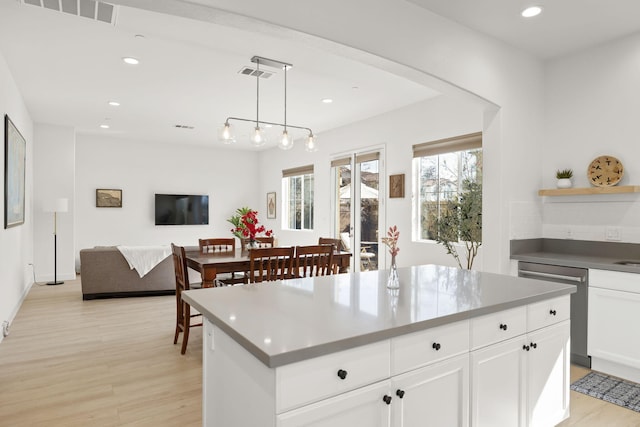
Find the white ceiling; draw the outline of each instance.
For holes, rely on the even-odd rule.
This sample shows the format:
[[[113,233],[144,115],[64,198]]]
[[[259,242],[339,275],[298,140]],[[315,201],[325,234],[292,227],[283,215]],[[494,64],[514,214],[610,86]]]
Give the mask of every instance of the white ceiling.
[[[0,4],[0,48],[35,122],[75,127],[79,134],[101,134],[138,140],[201,144],[221,144],[218,140],[219,130],[228,116],[256,119],[256,78],[237,74],[245,66],[256,66],[249,60],[255,55],[291,63],[293,67],[287,74],[287,124],[311,128],[321,141],[323,131],[390,111],[438,95],[436,91],[406,79],[338,55],[320,51],[284,36],[268,37],[259,33],[126,7],[118,5],[116,26],[15,1],[3,0]],[[280,123],[284,122],[284,78],[281,70],[271,69],[276,75],[260,81],[260,120]],[[253,124],[240,122],[236,132],[237,143],[233,147],[251,149],[248,139]],[[120,58],[133,55],[142,62],[137,66],[126,66]],[[276,145],[276,136],[282,129],[273,128],[268,147]],[[110,100],[120,101],[121,107],[108,106]],[[333,98],[333,104],[321,103],[322,98]],[[174,125],[194,126],[194,129],[180,129]],[[108,123],[111,128],[104,130],[98,126]],[[295,137],[307,136],[301,130]]]
[[[243,66],[251,66],[250,57],[257,55],[291,63],[295,66],[288,73],[287,120],[289,124],[312,128],[321,138],[324,131],[415,103],[438,95],[438,91],[334,52],[322,51],[284,32],[266,35],[264,31],[253,31],[156,13],[118,5],[115,26],[22,3],[18,0],[1,0],[0,5],[0,49],[24,98],[32,118],[37,122],[75,127],[79,134],[99,134],[153,142],[219,144],[217,134],[227,115],[254,119],[256,112],[256,78],[238,75]],[[445,17],[493,36],[544,59],[560,56],[640,30],[640,0],[540,0],[544,14],[526,22],[518,13],[529,0],[407,0]],[[266,121],[283,122],[283,72],[278,73],[260,84],[260,119]],[[248,139],[251,123],[236,131],[238,148],[251,149]],[[136,56],[142,63],[135,67],[125,65],[120,59],[125,56]],[[268,147],[275,145],[276,132],[273,128]],[[111,100],[120,101],[121,107],[111,107],[106,103]],[[334,98],[333,104],[322,104],[321,98]],[[194,129],[179,129],[176,125],[194,126]],[[110,129],[99,129],[102,123],[109,123]]]
[[[406,0],[449,19],[492,36],[543,59],[552,59],[640,31],[640,0]],[[533,5],[541,6],[543,10],[542,14],[530,19],[521,18],[520,13],[524,8]]]

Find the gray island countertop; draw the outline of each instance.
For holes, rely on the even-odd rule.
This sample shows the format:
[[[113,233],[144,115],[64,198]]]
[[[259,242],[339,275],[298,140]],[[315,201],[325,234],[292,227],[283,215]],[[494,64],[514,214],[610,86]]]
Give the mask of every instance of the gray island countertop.
[[[575,292],[575,286],[434,265],[424,265],[398,269],[401,287],[396,292],[386,289],[387,270],[309,278],[293,279],[281,282],[192,290],[182,294],[185,300],[268,367],[272,368],[429,328],[565,295]]]

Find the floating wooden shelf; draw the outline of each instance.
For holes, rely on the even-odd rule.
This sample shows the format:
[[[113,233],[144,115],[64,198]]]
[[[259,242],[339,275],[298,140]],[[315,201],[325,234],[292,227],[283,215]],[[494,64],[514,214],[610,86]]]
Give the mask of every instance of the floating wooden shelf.
[[[640,193],[640,186],[632,185],[625,186],[600,187],[578,188],[556,189],[543,189],[538,191],[538,196],[563,196],[582,195],[605,194],[637,193]]]

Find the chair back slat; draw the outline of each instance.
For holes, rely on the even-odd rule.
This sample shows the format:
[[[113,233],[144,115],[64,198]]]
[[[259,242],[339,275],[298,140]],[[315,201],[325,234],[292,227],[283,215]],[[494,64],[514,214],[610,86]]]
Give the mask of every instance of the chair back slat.
[[[258,248],[249,250],[250,260],[249,283],[256,283],[266,281],[283,280],[293,277],[292,273],[294,256],[294,247],[272,247],[268,248]]]
[[[333,256],[334,248],[333,244],[324,244],[322,245],[296,246],[295,274],[300,277],[322,276],[334,273]]]
[[[231,252],[235,252],[235,247],[236,239],[232,237],[230,238],[215,238],[199,239],[199,247],[201,253],[210,253]]]

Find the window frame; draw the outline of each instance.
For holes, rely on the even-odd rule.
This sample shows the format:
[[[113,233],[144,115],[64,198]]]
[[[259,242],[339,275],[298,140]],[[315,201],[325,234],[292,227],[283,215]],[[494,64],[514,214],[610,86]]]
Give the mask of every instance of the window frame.
[[[283,230],[292,231],[313,231],[315,224],[315,204],[314,200],[315,192],[315,184],[314,169],[313,165],[306,166],[283,170],[282,173],[282,211],[283,213],[281,226]],[[301,216],[300,223],[301,228],[291,228],[291,224],[292,212],[297,213],[296,207],[292,211],[291,186],[291,179],[299,179],[301,188],[300,209]],[[307,185],[311,189],[305,188]]]

